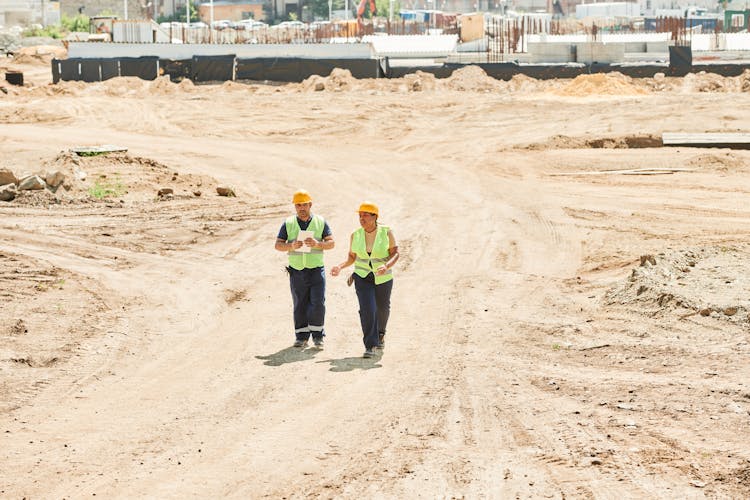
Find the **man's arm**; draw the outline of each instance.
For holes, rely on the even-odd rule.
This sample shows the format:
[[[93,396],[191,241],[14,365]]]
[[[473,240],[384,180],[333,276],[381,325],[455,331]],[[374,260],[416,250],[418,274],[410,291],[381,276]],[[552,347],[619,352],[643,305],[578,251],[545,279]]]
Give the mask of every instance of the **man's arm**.
[[[286,242],[284,239],[277,238],[275,245],[275,249],[280,251],[287,252],[299,248],[304,244],[300,241]]]

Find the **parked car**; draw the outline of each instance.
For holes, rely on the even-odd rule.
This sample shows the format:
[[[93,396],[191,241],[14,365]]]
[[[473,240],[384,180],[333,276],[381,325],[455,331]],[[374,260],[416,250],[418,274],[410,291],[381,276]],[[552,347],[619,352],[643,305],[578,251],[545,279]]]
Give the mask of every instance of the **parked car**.
[[[307,25],[300,21],[284,21],[275,26],[276,28],[283,29],[305,29]]]
[[[221,30],[233,27],[233,25],[232,21],[228,20],[216,20],[211,24],[211,28]]]
[[[247,19],[233,23],[233,27],[238,30],[248,30],[246,31],[256,30],[264,28],[268,26],[267,24],[261,21],[257,21],[252,19]]]

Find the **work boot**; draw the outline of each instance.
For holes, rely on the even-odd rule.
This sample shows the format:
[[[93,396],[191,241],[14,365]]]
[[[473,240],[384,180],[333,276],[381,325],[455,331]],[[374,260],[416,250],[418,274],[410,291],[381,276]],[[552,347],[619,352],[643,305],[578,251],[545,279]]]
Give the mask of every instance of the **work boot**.
[[[377,346],[375,347],[378,349],[384,349],[385,345],[385,343],[384,339],[385,335],[384,333],[380,333],[379,336],[379,342]]]
[[[314,338],[313,341],[314,347],[318,349],[323,349],[324,347],[324,343],[323,338]]]
[[[363,358],[372,358],[374,355],[373,348],[367,348],[364,353],[363,356]]]
[[[307,340],[303,340],[299,339],[295,341],[293,345],[295,347],[305,348],[307,345]]]

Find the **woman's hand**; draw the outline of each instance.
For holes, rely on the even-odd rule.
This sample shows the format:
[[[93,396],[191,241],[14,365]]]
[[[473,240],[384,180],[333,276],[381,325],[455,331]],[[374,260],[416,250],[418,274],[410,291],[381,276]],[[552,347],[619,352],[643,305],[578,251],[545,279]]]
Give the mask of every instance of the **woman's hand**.
[[[334,277],[338,276],[341,270],[340,266],[335,266],[331,268],[331,275]]]
[[[385,265],[383,265],[379,267],[376,272],[376,275],[381,276],[387,273],[388,269]]]

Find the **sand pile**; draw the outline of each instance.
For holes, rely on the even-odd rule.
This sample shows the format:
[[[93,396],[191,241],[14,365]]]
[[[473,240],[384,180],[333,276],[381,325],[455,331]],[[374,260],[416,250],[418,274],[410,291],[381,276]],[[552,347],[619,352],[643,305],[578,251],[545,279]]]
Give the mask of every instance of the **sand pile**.
[[[700,316],[747,325],[750,308],[750,280],[745,272],[750,262],[750,247],[743,245],[732,245],[691,249],[641,256],[639,265],[633,269],[626,281],[611,289],[605,294],[604,301],[606,305],[623,305],[654,317],[665,315],[677,315],[681,317]]]
[[[120,97],[129,96],[138,96],[142,93],[144,88],[147,84],[147,82],[137,77],[116,77],[102,82],[104,89],[104,93],[107,95]]]
[[[334,68],[328,77],[323,77],[319,75],[313,75],[301,82],[299,87],[303,92],[318,91],[338,91],[353,90],[358,82],[357,78],[354,78],[349,70],[337,68]]]
[[[148,86],[149,93],[156,95],[170,95],[179,92],[180,87],[176,84],[171,81],[168,75],[157,77],[157,78],[149,83]]]
[[[740,90],[740,79],[730,77],[726,78],[720,75],[712,73],[701,72],[696,74],[690,73],[683,77],[683,91],[690,92],[709,92],[713,93],[720,92],[734,92]]]
[[[216,196],[217,181],[211,177],[181,174],[174,169],[149,158],[138,157],[116,152],[91,156],[81,156],[70,151],[63,151],[53,158],[45,161],[40,165],[32,168],[14,168],[14,173],[19,179],[34,174],[46,180],[61,175],[59,184],[54,182],[55,188],[18,191],[17,198],[11,202],[17,205],[40,206],[105,202],[109,200],[150,201],[165,199],[159,194],[160,190],[169,189],[169,199],[201,197],[204,193],[208,196]]]
[[[408,74],[402,77],[408,91],[434,91],[437,86],[435,75],[418,70],[413,74]]]
[[[544,85],[543,83],[536,79],[520,74],[515,74],[507,84],[509,90],[515,93],[532,93],[539,92]]]
[[[750,92],[750,70],[745,69],[741,75],[738,78],[737,76],[739,89],[742,92]]]
[[[550,91],[556,95],[578,97],[583,97],[593,95],[639,95],[648,94],[647,90],[640,87],[633,82],[633,79],[618,72],[602,73],[586,75],[579,75],[567,84],[560,88],[556,88]]]
[[[63,59],[67,57],[67,51],[64,47],[47,45],[42,45],[38,46],[23,47],[14,54],[13,61],[19,64],[26,64],[47,65],[51,64],[52,59]]]
[[[467,66],[453,72],[451,76],[446,79],[441,81],[441,86],[446,89],[462,91],[490,92],[504,90],[506,85],[505,83],[497,80],[487,75],[483,69],[477,66]]]
[[[551,137],[546,141],[527,145],[523,149],[532,150],[565,149],[627,149],[650,148],[660,148],[663,144],[660,135],[646,134],[632,135],[588,138],[578,137],[572,137],[564,135],[556,135]]]

